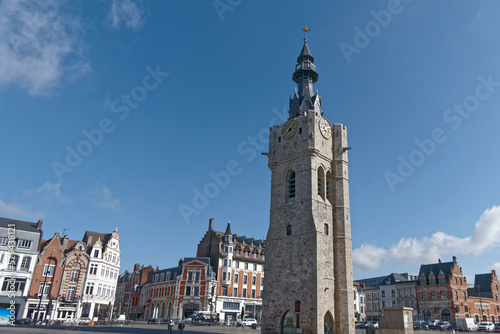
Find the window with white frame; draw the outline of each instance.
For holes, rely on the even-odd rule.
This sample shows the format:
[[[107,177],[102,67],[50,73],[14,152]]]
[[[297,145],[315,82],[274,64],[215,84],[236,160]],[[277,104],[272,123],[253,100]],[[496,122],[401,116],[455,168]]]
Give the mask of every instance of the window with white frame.
[[[31,259],[31,256],[24,256],[21,263],[20,271],[24,271],[25,272],[29,271]]]
[[[77,282],[78,279],[79,269],[72,269],[70,277],[70,282]]]
[[[98,266],[97,264],[91,264],[90,267],[89,274],[91,275],[95,275],[97,274]]]
[[[8,237],[0,237],[0,246],[4,246],[8,244]]]
[[[93,282],[89,282],[86,287],[85,294],[87,295],[91,295],[93,294],[94,284]]]
[[[50,265],[46,264],[44,267],[43,276],[46,277],[52,277],[54,273],[55,267],[55,265]]]
[[[18,248],[22,248],[27,249],[31,248],[32,241],[31,240],[19,239],[17,245]]]
[[[42,298],[45,299],[49,295],[51,284],[51,282],[43,282],[43,280],[40,284],[39,290],[38,293],[39,296],[42,295]]]
[[[68,289],[67,296],[66,295],[66,300],[71,301],[73,300],[75,295],[76,287],[72,286],[71,285]]]

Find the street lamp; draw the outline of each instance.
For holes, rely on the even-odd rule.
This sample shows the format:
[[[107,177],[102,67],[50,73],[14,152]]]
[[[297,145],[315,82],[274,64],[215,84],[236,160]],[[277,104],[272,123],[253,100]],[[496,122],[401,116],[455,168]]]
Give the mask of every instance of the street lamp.
[[[480,322],[484,321],[484,318],[482,304],[481,291],[481,287],[478,283],[477,287],[479,291],[480,306],[481,314],[481,320]]]
[[[40,298],[37,310],[36,316],[36,320],[34,324],[36,325],[40,317],[40,310],[43,297],[45,289],[47,277],[50,270],[51,259],[52,261],[53,259],[55,263],[57,263],[57,259],[55,257],[51,256],[48,257],[49,262],[47,271],[44,274],[44,279],[41,291]],[[52,274],[52,278],[55,272],[55,268],[54,267],[54,271]],[[47,308],[46,313],[48,310]]]

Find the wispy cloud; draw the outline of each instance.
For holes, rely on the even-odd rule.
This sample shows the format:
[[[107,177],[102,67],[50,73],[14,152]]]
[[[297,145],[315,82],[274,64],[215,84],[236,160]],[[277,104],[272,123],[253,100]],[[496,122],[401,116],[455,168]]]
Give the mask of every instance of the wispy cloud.
[[[61,188],[62,184],[61,183],[57,183],[45,182],[41,187],[34,189],[25,191],[24,195],[28,197],[36,195],[40,196],[45,201],[49,201],[55,200],[61,202],[68,202],[72,200],[63,194],[60,188]]]
[[[29,210],[26,206],[18,204],[11,203],[7,203],[0,199],[0,215],[7,218],[18,219],[22,219],[32,221],[36,221],[44,216],[44,213],[40,211],[33,211]]]
[[[32,95],[49,95],[59,85],[62,78],[66,76],[73,78],[81,76],[90,70],[90,66],[84,56],[83,30],[79,18],[63,12],[63,7],[54,2],[52,3],[23,0],[2,0],[0,6],[0,84],[7,86],[12,85],[25,89]]]
[[[119,199],[115,198],[109,186],[97,183],[94,189],[82,195],[82,199],[87,202],[99,208],[108,209],[119,212],[121,211]]]
[[[474,233],[469,237],[461,238],[441,232],[436,232],[431,237],[418,238],[403,238],[396,244],[387,249],[368,243],[362,245],[353,251],[353,265],[355,270],[372,270],[378,268],[387,263],[412,263],[417,264],[434,262],[447,255],[456,255],[460,254],[478,256],[486,250],[492,247],[500,246],[500,206],[495,206],[490,209],[485,210],[475,225]],[[499,262],[494,266],[500,266]]]
[[[113,0],[109,16],[110,21],[113,28],[118,29],[123,26],[129,29],[134,30],[139,30],[144,24],[146,20],[146,11],[145,7],[142,2],[130,0]]]

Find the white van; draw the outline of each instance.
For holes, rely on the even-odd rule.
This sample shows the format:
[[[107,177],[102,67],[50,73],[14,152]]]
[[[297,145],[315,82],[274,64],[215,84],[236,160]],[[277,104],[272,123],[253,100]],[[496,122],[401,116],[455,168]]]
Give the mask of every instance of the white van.
[[[477,331],[478,329],[478,325],[475,323],[473,318],[457,318],[457,329],[465,331]]]

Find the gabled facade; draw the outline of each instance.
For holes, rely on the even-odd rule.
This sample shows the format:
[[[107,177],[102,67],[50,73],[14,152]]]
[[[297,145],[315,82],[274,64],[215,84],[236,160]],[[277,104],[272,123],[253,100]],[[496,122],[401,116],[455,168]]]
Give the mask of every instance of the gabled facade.
[[[221,321],[237,321],[241,316],[255,318],[260,322],[262,315],[262,295],[264,276],[265,250],[265,241],[231,233],[231,226],[228,222],[225,232],[215,231],[214,226],[214,219],[210,218],[208,230],[198,245],[197,256],[210,257],[217,275],[216,303],[213,311],[218,313]]]
[[[43,321],[52,319],[54,309],[60,289],[64,269],[65,249],[69,241],[68,237],[61,238],[59,233],[55,233],[52,238],[42,242],[33,275],[33,279],[30,286],[29,295],[27,302],[28,306],[25,310],[23,318],[30,318],[39,321]]]
[[[57,300],[55,304],[55,309],[51,319],[58,320],[65,320],[77,318],[78,311],[81,304],[81,297],[83,292],[89,261],[89,256],[86,251],[86,244],[81,241],[70,240],[66,237],[62,238],[64,257],[63,266],[63,270],[60,287]]]
[[[21,318],[25,312],[26,304],[32,279],[38,256],[38,250],[42,235],[42,219],[35,223],[4,218],[0,218],[0,323],[9,323],[17,318]]]
[[[195,258],[186,258],[179,262],[179,266],[167,269],[157,270],[152,273],[150,281],[147,285],[147,293],[145,309],[146,319],[154,321],[173,318],[181,320],[198,311],[210,311],[211,307],[215,301],[212,291],[216,290],[217,284],[215,274],[212,269],[210,258],[197,257]]]
[[[115,295],[120,267],[120,252],[118,230],[108,234],[86,231],[82,241],[87,245],[87,253],[89,256],[89,261],[82,300],[81,302],[82,306],[80,311],[79,318],[94,320],[107,320],[112,318],[113,314],[113,307],[115,299]]]

